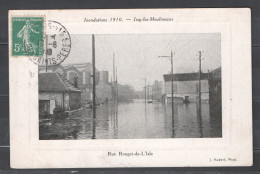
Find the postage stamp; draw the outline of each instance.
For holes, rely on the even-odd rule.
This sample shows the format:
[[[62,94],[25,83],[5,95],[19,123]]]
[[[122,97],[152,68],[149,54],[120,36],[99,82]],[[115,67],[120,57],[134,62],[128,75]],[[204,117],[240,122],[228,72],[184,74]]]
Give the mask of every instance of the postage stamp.
[[[44,18],[42,17],[12,17],[12,50],[11,52],[12,56],[27,56],[34,55],[43,56],[44,52]]]

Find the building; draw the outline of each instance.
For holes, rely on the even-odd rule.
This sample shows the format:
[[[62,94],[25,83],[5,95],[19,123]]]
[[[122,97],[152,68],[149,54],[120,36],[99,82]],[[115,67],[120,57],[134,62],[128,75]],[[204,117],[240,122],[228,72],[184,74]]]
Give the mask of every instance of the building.
[[[81,92],[82,91],[77,88],[68,80],[65,77],[58,73],[40,73],[38,77],[39,89],[39,111],[40,115],[53,114],[53,110],[59,108],[61,108],[66,111],[73,110],[81,108]]]
[[[39,66],[38,69],[38,73],[46,73],[47,70],[47,73],[56,72],[62,75],[62,76],[66,76],[66,71],[64,67],[60,65],[55,65],[51,66],[47,66],[47,69],[46,66]]]
[[[151,90],[153,90],[152,86],[148,84],[146,87],[146,94],[147,100],[153,100],[153,91]]]
[[[133,87],[129,85],[122,85],[118,83],[117,86],[117,97],[119,102],[127,102],[132,101],[133,98],[134,100],[135,95],[135,91]]]
[[[209,73],[209,88],[210,86],[209,94],[210,112],[213,113],[221,112],[222,108],[222,98],[221,81],[221,67],[218,68],[210,72]]]
[[[92,76],[91,78],[92,72],[92,68],[93,68],[91,63],[75,63],[77,64],[64,65],[65,70],[66,68],[67,74],[67,79],[74,83],[75,77],[77,78],[78,84],[78,88],[81,89],[82,92],[81,97],[83,101],[88,101],[92,100]],[[99,82],[99,79],[100,77],[98,69],[96,69],[96,84],[100,83]]]
[[[112,85],[109,83],[100,83],[96,85],[96,98],[97,102],[101,103],[105,103],[111,100],[112,100]]]
[[[161,101],[162,99],[162,81],[155,80],[152,86],[152,99],[157,101]]]
[[[97,101],[103,103],[105,103],[111,100],[112,100],[113,94],[113,88],[112,83],[109,83],[108,78],[109,80],[109,75],[108,71],[100,71],[99,74],[100,75],[99,82],[96,86],[96,93]]]
[[[78,89],[82,89],[83,87],[83,78],[82,74],[75,66],[71,65],[69,66],[67,66],[65,67],[66,71],[66,76],[67,80],[68,80],[76,86],[74,87],[80,88]]]
[[[164,85],[165,85],[163,94],[164,96],[164,102],[171,102],[171,82],[173,79],[173,85],[174,101],[183,102],[184,100],[190,102],[196,102],[198,101],[199,83],[199,74],[197,73],[185,73],[181,74],[167,74],[163,75],[164,79]],[[201,73],[201,96],[202,102],[207,102],[209,98],[209,88],[208,77],[208,73]]]
[[[79,80],[82,85],[81,88],[85,88],[92,84],[92,76],[91,78],[92,72],[92,68],[93,70],[92,64],[88,62],[89,63],[78,63],[66,65],[63,66],[67,69],[72,66],[76,68],[79,72],[80,74],[78,75],[82,77]],[[98,69],[96,69],[96,84],[100,83],[99,82],[99,79],[100,77]]]
[[[109,83],[109,72],[107,71],[100,71],[100,74],[99,83]]]

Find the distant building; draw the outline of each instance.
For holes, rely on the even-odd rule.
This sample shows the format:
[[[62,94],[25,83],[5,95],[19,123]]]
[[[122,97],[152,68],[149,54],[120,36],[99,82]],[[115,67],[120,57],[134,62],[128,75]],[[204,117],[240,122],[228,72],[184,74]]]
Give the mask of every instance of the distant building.
[[[109,81],[109,72],[107,71],[100,71],[100,74],[99,83],[108,83]]]
[[[108,101],[112,100],[112,85],[109,83],[100,83],[96,85],[96,93],[97,101],[103,103],[104,103]]]
[[[65,67],[66,71],[66,76],[67,80],[68,80],[72,83],[76,85],[77,88],[82,89],[83,87],[83,82],[82,78],[83,78],[82,74],[75,66],[71,65],[72,66]]]
[[[65,77],[72,82],[74,82],[74,76],[77,75],[78,77],[78,88],[83,89],[92,85],[92,81],[91,77],[92,71],[92,64],[90,63],[78,63],[74,64],[59,65],[51,66],[47,66],[47,69],[46,66],[39,66],[39,73],[46,73],[57,72]],[[99,83],[100,76],[100,72],[96,69],[96,83]]]
[[[147,85],[146,88],[146,94],[147,100],[153,100],[153,89],[151,85]]]
[[[91,63],[75,63],[77,64],[64,65],[65,70],[66,68],[67,74],[67,79],[71,81],[72,82],[74,82],[76,76],[78,80],[78,88],[82,90],[82,100],[87,101],[93,100],[92,99],[92,76],[91,78],[92,72],[92,68],[93,68]],[[96,84],[100,83],[99,82],[99,72],[96,68]]]
[[[117,94],[118,96],[117,97],[119,102],[127,102],[132,100],[133,98],[134,100],[135,95],[135,91],[133,87],[129,85],[125,85],[117,84],[117,88],[118,94]]]
[[[107,71],[100,71],[99,74],[100,75],[99,82],[96,86],[96,93],[97,97],[96,95],[98,101],[103,103],[113,99],[113,91],[115,91],[112,84],[114,83],[109,83],[109,72]],[[115,97],[115,92],[114,95]]]
[[[53,114],[53,110],[56,108],[62,108],[67,111],[71,110],[78,109],[81,107],[81,90],[75,87],[73,83],[72,83],[59,73],[40,73],[38,78],[39,88],[39,109],[40,115],[43,114]]]
[[[153,85],[152,86],[152,99],[157,101],[161,101],[162,99],[162,81],[155,80]]]
[[[144,91],[135,91],[134,94],[134,99],[144,99]]]
[[[62,76],[66,76],[66,71],[64,67],[60,65],[54,65],[56,66],[52,65],[54,66],[47,66],[47,69],[46,66],[39,66],[38,71],[40,73],[46,73],[46,69],[47,71],[47,73],[51,73],[54,72],[52,73],[56,72],[62,75]]]
[[[173,80],[174,101],[178,101],[183,102],[184,99],[189,101],[190,102],[196,102],[198,101],[199,83],[199,77],[198,73],[185,73],[181,74],[167,74],[163,75],[165,84],[164,91],[164,99],[166,103],[171,101],[171,80]],[[202,101],[208,101],[209,97],[209,88],[208,77],[208,73],[201,73],[201,95]]]

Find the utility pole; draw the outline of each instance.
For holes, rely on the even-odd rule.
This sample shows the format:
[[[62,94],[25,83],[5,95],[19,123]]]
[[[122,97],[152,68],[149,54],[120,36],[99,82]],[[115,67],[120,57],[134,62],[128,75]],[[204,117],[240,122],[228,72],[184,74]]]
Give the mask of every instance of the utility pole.
[[[144,99],[146,105],[146,78],[144,78]]]
[[[199,105],[199,117],[201,114],[201,51],[199,51],[199,85],[198,89],[199,87],[198,91]]]
[[[116,102],[118,102],[118,86],[117,73],[117,66],[116,68]]]
[[[147,101],[146,92],[146,77],[145,80],[145,88],[144,86],[145,90],[145,105]]]
[[[112,86],[113,88],[112,93],[113,91],[112,96],[112,97],[115,102],[116,99],[116,84],[115,80],[116,82],[115,75],[115,55],[113,51],[113,81]]]
[[[93,118],[96,118],[96,99],[95,101],[96,95],[96,89],[95,74],[95,37],[93,33],[92,36],[92,58],[93,74],[92,73],[93,83],[92,96],[92,100],[93,114]]]
[[[113,82],[115,82],[115,55],[113,51]]]
[[[139,79],[145,80],[144,93],[145,103],[146,105],[146,99],[147,101],[146,94],[146,78],[141,78]]]
[[[160,57],[165,58],[165,57],[169,59],[171,64],[171,92],[172,106],[172,117],[174,117],[174,96],[173,83],[173,79],[174,81],[173,77],[174,79],[173,74],[173,53],[171,50],[171,55],[169,56],[157,56]]]
[[[173,77],[174,79],[173,74],[173,53],[171,50],[171,61],[170,59],[171,63],[171,77],[172,75],[171,82],[171,91],[172,105],[172,116],[174,116],[174,97],[173,93],[174,95],[173,86]]]
[[[147,91],[148,95],[147,93],[148,98],[148,103],[149,101],[149,82],[147,86],[148,90],[147,89],[148,93]]]

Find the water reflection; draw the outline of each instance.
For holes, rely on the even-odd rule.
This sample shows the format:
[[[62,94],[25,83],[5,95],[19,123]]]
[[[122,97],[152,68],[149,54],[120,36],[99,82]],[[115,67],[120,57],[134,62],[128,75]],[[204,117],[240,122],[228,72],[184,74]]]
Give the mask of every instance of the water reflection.
[[[87,109],[68,118],[57,121],[52,121],[52,123],[48,125],[40,125],[40,139],[119,139],[156,138],[191,138],[214,137],[221,137],[222,133],[221,118],[221,114],[210,114],[209,109],[209,104],[203,103],[201,107],[201,115],[198,111],[198,107],[196,103],[189,103],[185,104],[179,103],[174,103],[174,115],[172,118],[171,103],[170,107],[159,102],[145,104],[144,100],[135,100],[130,103],[120,103],[112,102],[97,108],[96,113],[96,118],[92,119],[92,111]]]

